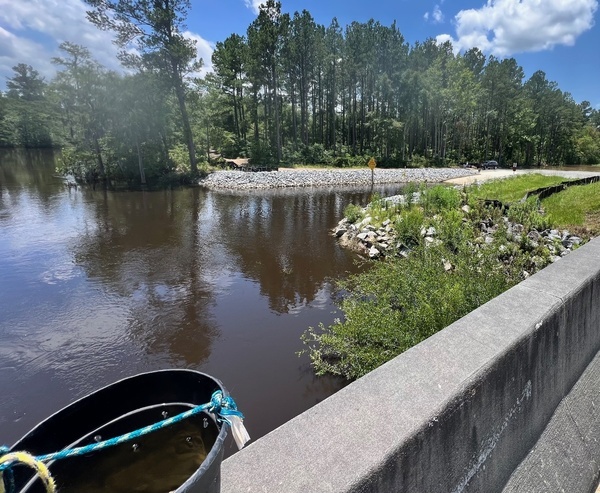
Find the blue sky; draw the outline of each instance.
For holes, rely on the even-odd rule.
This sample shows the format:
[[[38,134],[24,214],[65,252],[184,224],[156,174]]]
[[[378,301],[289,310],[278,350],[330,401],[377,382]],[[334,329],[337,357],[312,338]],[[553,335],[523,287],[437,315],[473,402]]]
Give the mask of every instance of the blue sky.
[[[527,79],[537,70],[544,70],[548,80],[557,82],[560,89],[571,94],[577,103],[586,100],[600,110],[600,29],[598,25],[598,0],[440,0],[436,1],[394,0],[282,0],[283,12],[308,10],[318,23],[326,25],[336,16],[342,28],[353,21],[366,21],[373,18],[388,26],[395,20],[399,29],[410,44],[430,38],[452,41],[457,51],[477,46],[486,54],[500,57],[514,57],[524,69]],[[87,46],[101,63],[112,68],[118,67],[115,56],[117,50],[111,43],[111,34],[99,31],[85,19],[85,4],[80,0],[0,0],[0,88],[4,88],[6,78],[12,75],[11,67],[20,62],[30,64],[48,79],[55,73],[49,58],[58,55],[57,46],[63,40]],[[232,33],[244,34],[255,17],[260,0],[191,0],[192,5],[187,24],[189,36],[197,40],[198,53],[205,61],[205,70],[210,70],[210,56],[215,43],[223,40]]]

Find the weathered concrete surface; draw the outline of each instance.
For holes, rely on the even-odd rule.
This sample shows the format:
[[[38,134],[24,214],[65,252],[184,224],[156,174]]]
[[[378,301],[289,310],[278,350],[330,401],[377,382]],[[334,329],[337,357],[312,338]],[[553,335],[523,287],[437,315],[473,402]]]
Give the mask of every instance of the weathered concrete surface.
[[[536,468],[537,482],[545,481],[545,491],[593,491],[600,461],[595,452],[591,464],[584,459],[591,455],[590,444],[600,437],[600,419],[593,414],[595,394],[583,378],[579,385],[588,390],[588,404],[573,403],[566,397],[600,349],[600,242],[598,238],[532,277],[270,433],[223,463],[222,493],[389,492],[438,493],[480,492],[532,491],[518,485],[516,471],[547,430],[550,445],[542,454],[553,464],[572,469],[561,484],[544,476],[556,475],[556,469],[543,466]],[[560,406],[582,407],[576,422],[560,428],[568,420],[557,421],[558,431],[552,431],[551,417],[560,415]],[[556,440],[578,431],[580,439],[570,448]],[[523,462],[521,469],[534,467]]]
[[[512,475],[502,493],[590,492],[595,491],[593,479],[600,469],[600,425],[599,421],[600,389],[600,353],[593,360],[566,398],[561,402],[548,425],[534,447]]]

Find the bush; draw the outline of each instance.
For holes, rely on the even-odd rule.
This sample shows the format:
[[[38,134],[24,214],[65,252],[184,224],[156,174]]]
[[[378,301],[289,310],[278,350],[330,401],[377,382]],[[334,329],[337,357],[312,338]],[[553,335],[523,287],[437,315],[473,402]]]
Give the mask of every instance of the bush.
[[[326,161],[326,155],[325,150],[323,144],[312,144],[307,146],[303,145],[301,151],[302,156],[304,164],[324,164]]]
[[[417,248],[407,259],[394,259],[377,263],[368,272],[354,276],[339,285],[347,294],[341,303],[341,307],[346,316],[345,320],[338,320],[328,327],[310,328],[302,337],[317,374],[331,373],[352,380],[358,378],[440,330],[502,292],[519,280],[512,277],[507,278],[493,255],[487,254],[480,256],[458,256],[442,246]],[[446,270],[442,258],[454,266],[453,270]]]
[[[350,223],[354,223],[363,217],[363,211],[361,207],[357,205],[353,204],[349,204],[344,211],[344,215]]]
[[[427,158],[424,157],[419,155],[414,155],[410,158],[409,163],[409,167],[414,168],[423,168],[428,166],[428,162]]]
[[[459,210],[454,209],[447,210],[440,214],[437,218],[434,225],[436,229],[438,239],[442,241],[446,247],[456,254],[461,246],[467,241],[473,238],[472,229],[467,226],[463,221],[463,215]]]
[[[264,144],[260,142],[255,142],[250,145],[248,153],[252,164],[259,165],[268,165],[273,164],[273,155],[272,157],[270,146]]]
[[[527,231],[534,229],[541,231],[549,228],[550,226],[548,219],[540,213],[537,199],[533,198],[524,202],[518,202],[511,205],[508,211],[508,217],[510,221],[517,223],[522,224]]]
[[[426,210],[435,213],[444,210],[454,209],[458,208],[461,202],[460,192],[456,189],[452,187],[448,187],[441,185],[437,185],[428,189],[427,189],[422,193],[421,202]]]
[[[394,225],[398,239],[407,246],[410,247],[418,245],[421,241],[421,230],[425,223],[425,217],[422,210],[418,208],[414,208],[407,211],[403,212]]]

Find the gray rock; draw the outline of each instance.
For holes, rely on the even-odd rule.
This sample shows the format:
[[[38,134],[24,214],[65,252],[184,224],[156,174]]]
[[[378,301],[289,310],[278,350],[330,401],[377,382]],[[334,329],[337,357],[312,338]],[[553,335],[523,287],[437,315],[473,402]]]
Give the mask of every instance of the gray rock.
[[[332,186],[370,186],[372,181],[377,184],[394,183],[427,182],[431,183],[444,181],[453,178],[468,176],[475,174],[473,170],[461,168],[421,168],[419,169],[378,169],[372,174],[370,170],[336,170],[332,169],[318,170],[281,170],[269,172],[216,171],[199,181],[199,185],[210,188],[237,189],[241,190],[294,187]]]

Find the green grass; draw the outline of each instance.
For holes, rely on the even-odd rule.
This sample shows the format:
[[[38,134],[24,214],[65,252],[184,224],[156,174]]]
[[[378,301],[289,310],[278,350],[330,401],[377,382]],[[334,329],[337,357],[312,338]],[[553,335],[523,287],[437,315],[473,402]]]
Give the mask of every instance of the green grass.
[[[553,195],[547,198],[542,201],[542,206],[546,212],[550,217],[551,221],[556,227],[568,229],[577,229],[584,228],[590,235],[597,235],[600,231],[600,182],[581,186],[575,186],[568,188],[562,192]]]
[[[539,174],[526,174],[499,180],[494,180],[478,185],[468,187],[468,193],[476,198],[485,199],[494,199],[503,202],[512,202],[520,200],[524,197],[526,193],[542,187],[548,187],[568,180],[566,178],[558,176],[547,176]]]

